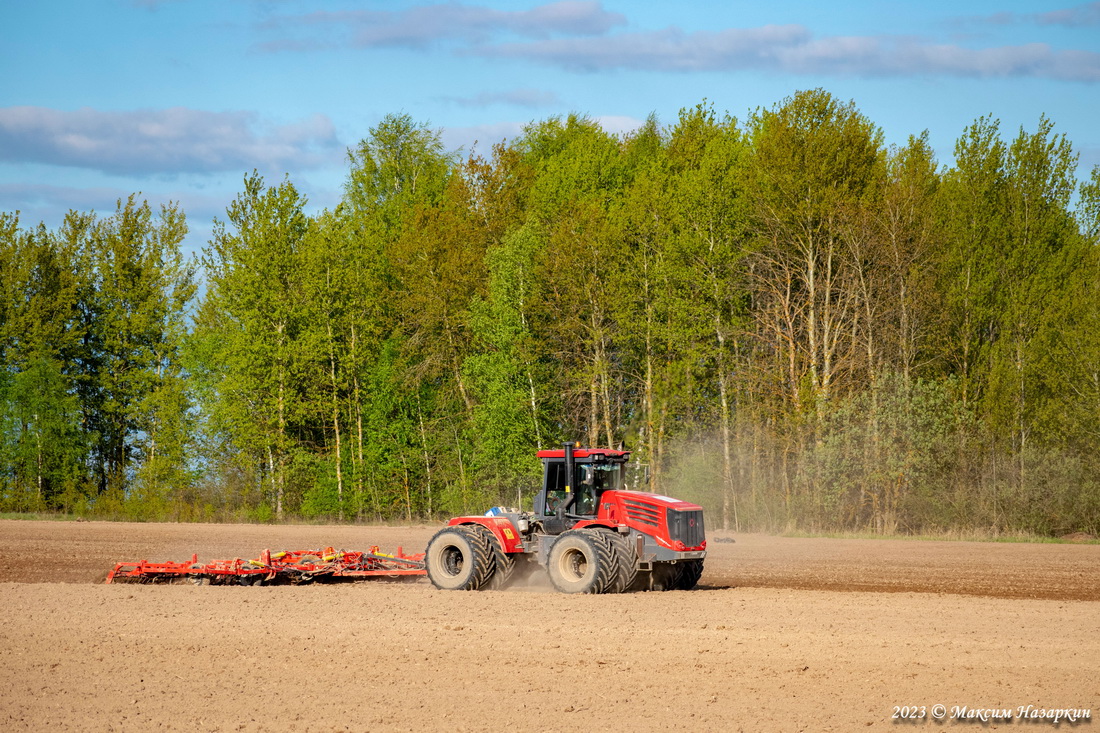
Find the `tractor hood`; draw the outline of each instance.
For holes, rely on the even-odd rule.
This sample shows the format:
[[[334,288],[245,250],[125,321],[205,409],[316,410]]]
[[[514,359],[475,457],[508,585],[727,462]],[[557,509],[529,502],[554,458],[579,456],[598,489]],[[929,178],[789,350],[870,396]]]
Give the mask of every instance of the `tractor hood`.
[[[667,496],[654,493],[631,490],[606,491],[604,500],[613,495],[627,501],[632,501],[670,508],[679,511],[697,511],[703,509],[699,505]]]
[[[705,550],[706,545],[702,506],[659,494],[630,490],[606,491],[600,499],[600,518],[606,521],[627,526],[649,537],[659,546],[677,552]]]

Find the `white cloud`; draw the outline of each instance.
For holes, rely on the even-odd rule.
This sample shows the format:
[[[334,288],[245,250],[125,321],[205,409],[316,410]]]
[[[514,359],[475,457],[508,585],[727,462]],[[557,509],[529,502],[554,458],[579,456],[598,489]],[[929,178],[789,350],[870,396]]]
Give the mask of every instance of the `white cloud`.
[[[1087,27],[1100,25],[1100,0],[1072,7],[1037,13],[1026,13],[1022,14],[1006,11],[1000,11],[992,14],[979,16],[962,16],[951,19],[950,24],[958,26],[1006,26],[1018,24],[1053,25],[1068,27]]]
[[[580,73],[616,69],[665,72],[764,71],[801,74],[895,77],[930,75],[965,77],[1039,78],[1090,83],[1100,81],[1100,54],[1091,51],[1056,49],[1041,43],[980,48],[902,36],[885,35],[816,37],[806,26],[797,24],[691,31],[672,26],[663,29],[615,32],[628,21],[595,1],[566,0],[517,11],[454,3],[414,7],[403,10],[320,12],[270,19],[261,27],[281,34],[258,47],[265,51],[312,50],[341,46],[427,48],[443,43],[457,55],[526,60]],[[1100,25],[1100,0],[1065,9],[1026,15],[1003,11],[989,16],[952,19],[952,25],[1004,26],[1019,23],[1080,27]],[[501,102],[489,96],[454,100],[472,106]]]
[[[1070,27],[1086,27],[1100,25],[1100,2],[1093,2],[1070,8],[1056,10],[1033,15],[1036,22],[1042,25],[1060,25]]]
[[[550,39],[531,42],[509,43],[470,49],[465,53],[493,57],[524,58],[582,71],[592,71],[618,68],[673,71],[701,71],[752,66],[780,48],[793,47],[811,40],[809,32],[803,26],[787,25],[783,26],[766,26],[755,29],[729,29],[721,31],[687,33],[677,28],[649,32],[629,33],[597,39]]]
[[[752,70],[829,75],[878,76],[944,75],[966,77],[1033,77],[1083,82],[1100,82],[1100,54],[1085,51],[1055,50],[1041,43],[977,49],[948,44],[932,44],[914,38],[883,36],[815,37],[802,25],[786,25],[688,33],[676,28],[650,32],[626,33],[599,39],[575,38],[509,43],[467,49],[464,53],[489,57],[525,59],[577,71],[598,71],[612,69],[683,72]]]
[[[111,112],[85,108],[69,111],[37,107],[0,107],[0,161],[49,164],[90,169],[114,174],[141,175],[243,171],[255,168],[273,173],[328,165],[341,160],[345,149],[337,139],[334,126],[326,116],[319,115],[288,125],[265,124],[254,112],[212,112],[179,107],[167,109]]]
[[[399,47],[422,48],[439,41],[456,40],[473,44],[486,42],[496,35],[509,33],[531,38],[546,38],[556,35],[592,36],[605,33],[615,26],[627,23],[624,16],[604,10],[600,2],[585,0],[561,0],[521,11],[499,10],[483,6],[452,3],[413,7],[405,10],[316,12],[294,16],[282,16],[265,21],[261,27],[266,30],[334,34],[338,38],[278,38],[258,45],[263,51],[312,50],[340,43],[363,47]]]

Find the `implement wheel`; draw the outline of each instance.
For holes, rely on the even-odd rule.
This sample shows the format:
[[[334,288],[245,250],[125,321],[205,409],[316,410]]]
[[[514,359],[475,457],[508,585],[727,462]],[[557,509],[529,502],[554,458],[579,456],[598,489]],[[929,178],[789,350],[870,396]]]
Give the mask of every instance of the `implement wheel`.
[[[480,533],[470,528],[458,526],[441,529],[430,541],[426,551],[425,560],[428,577],[435,587],[442,590],[479,590],[493,575],[495,568],[493,552],[486,538]]]
[[[574,594],[579,593],[595,594],[607,592],[618,576],[616,565],[609,542],[591,530],[582,529],[563,533],[551,548],[547,564],[548,573],[555,588],[561,592]]]
[[[191,584],[198,585],[211,585],[211,579],[209,576],[196,574],[188,574],[186,577]],[[197,563],[189,566],[189,569],[196,570],[200,569],[204,566]]]

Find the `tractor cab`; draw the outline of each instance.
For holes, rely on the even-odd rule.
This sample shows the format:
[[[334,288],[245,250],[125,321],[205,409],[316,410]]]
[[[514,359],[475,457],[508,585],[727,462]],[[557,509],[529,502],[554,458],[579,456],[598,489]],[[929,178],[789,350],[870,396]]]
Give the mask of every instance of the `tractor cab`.
[[[622,489],[623,485],[623,469],[630,456],[630,452],[604,449],[575,449],[573,443],[566,443],[564,449],[539,451],[538,456],[544,463],[543,487],[535,499],[534,514],[541,522],[546,534],[559,534],[569,529],[579,520],[597,517],[600,498],[605,491]]]

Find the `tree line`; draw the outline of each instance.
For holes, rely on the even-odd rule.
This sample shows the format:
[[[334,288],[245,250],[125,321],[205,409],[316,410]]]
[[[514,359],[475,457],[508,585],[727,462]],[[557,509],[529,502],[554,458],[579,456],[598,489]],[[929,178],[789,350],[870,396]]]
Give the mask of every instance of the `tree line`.
[[[0,215],[0,509],[176,520],[309,518],[411,521],[528,502],[540,479],[535,451],[566,441],[631,448],[642,467],[633,483],[704,504],[710,525],[741,530],[794,528],[918,532],[957,529],[1054,534],[1100,528],[1100,168],[1080,180],[1073,146],[1046,117],[1011,137],[992,117],[977,118],[957,139],[951,165],[938,162],[924,133],[894,147],[857,107],[820,90],[803,91],[738,121],[703,102],[664,127],[653,117],[631,134],[615,137],[583,115],[537,121],[484,156],[447,151],[437,132],[405,115],[389,115],[350,151],[343,198],[335,208],[314,215],[293,182],[248,174],[196,263],[180,257],[186,217],[171,204],[156,212],[132,196],[107,217],[72,211],[58,230],[22,226],[16,213]]]

